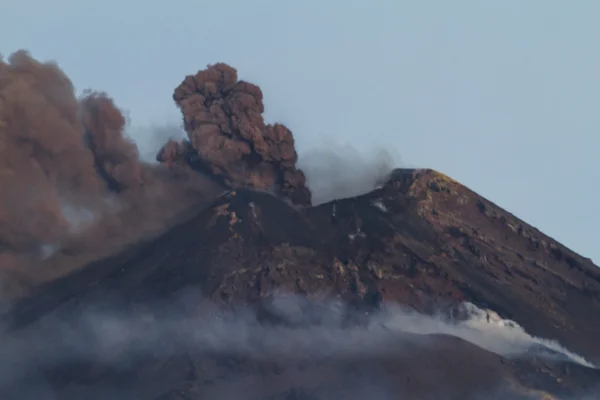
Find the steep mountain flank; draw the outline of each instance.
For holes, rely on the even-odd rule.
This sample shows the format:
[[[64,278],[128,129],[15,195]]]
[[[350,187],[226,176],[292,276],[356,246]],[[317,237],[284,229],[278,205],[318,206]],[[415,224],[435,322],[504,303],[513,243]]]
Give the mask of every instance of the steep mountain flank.
[[[140,244],[119,255],[92,264],[71,275],[40,288],[39,292],[16,305],[8,320],[13,329],[28,331],[41,321],[119,304],[122,309],[133,310],[158,301],[169,301],[191,288],[202,294],[186,307],[231,310],[242,304],[252,305],[260,321],[282,322],[264,305],[278,293],[296,293],[313,301],[340,298],[356,313],[373,312],[398,303],[427,315],[468,301],[517,322],[533,335],[553,339],[594,361],[600,359],[600,348],[595,341],[600,332],[598,295],[600,283],[597,267],[460,184],[433,170],[394,170],[385,184],[365,195],[308,208],[297,208],[269,193],[246,190],[229,191],[195,217],[151,242]],[[517,382],[524,387],[574,394],[590,389],[600,376],[595,370],[532,357],[528,362],[499,359],[501,382]],[[448,373],[453,369],[457,374],[447,393],[476,394],[479,386],[467,383],[474,373],[467,364],[477,365],[492,355],[469,344],[460,352],[450,338],[440,336],[433,348],[424,347],[425,357]],[[286,384],[273,377],[266,378],[254,361],[235,360],[236,384],[282,387],[282,392],[297,379],[310,381],[319,387],[318,394],[339,389],[311,376],[320,373],[310,369],[297,378],[292,365],[283,368]],[[352,376],[341,372],[357,361],[360,380],[375,369],[363,358],[338,366],[322,366],[333,376]],[[204,372],[196,372],[193,378],[179,377],[199,398],[208,398]],[[427,373],[416,369],[418,386],[400,385],[392,393],[425,391]],[[178,361],[176,369],[156,363],[161,376],[182,367],[188,375],[200,358],[192,357],[189,365]],[[229,367],[225,368],[220,383],[210,386],[222,396],[231,388],[223,383]],[[497,375],[483,363],[476,381]],[[397,372],[387,372],[377,376],[388,383]],[[377,355],[373,361],[383,369],[386,362]],[[455,361],[468,356],[470,361],[456,361],[444,366],[448,356]],[[392,363],[403,369],[399,352]],[[453,355],[444,355],[437,345],[447,349]]]

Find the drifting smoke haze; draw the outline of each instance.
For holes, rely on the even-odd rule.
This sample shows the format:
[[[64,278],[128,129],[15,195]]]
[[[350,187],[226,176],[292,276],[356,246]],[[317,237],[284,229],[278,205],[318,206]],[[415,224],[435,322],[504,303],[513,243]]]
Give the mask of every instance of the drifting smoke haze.
[[[128,130],[131,136],[144,136],[144,142],[138,142],[137,144],[140,151],[140,158],[145,162],[152,164],[156,164],[157,151],[166,143],[170,141],[179,142],[183,141],[186,137],[186,132],[181,124],[173,123],[164,123],[145,126],[137,126]]]
[[[2,101],[0,111],[0,155],[2,184],[0,240],[4,249],[19,254],[35,251],[41,244],[59,242],[68,231],[69,225],[62,211],[65,204],[90,204],[98,199],[103,192],[103,183],[94,164],[102,165],[101,155],[95,156],[84,144],[84,128],[80,116],[88,117],[88,110],[74,97],[72,84],[56,65],[38,63],[23,52],[12,54],[7,63],[0,64],[0,94]],[[93,96],[84,100],[89,107],[98,102],[108,102],[102,106],[106,108],[113,106],[109,100],[99,96]],[[90,136],[105,134],[102,130],[98,132],[89,132]]]
[[[319,148],[315,148],[302,155],[299,160],[299,165],[306,175],[307,184],[312,194],[313,206],[336,199],[351,197],[371,191],[379,184],[383,183],[390,172],[401,165],[399,156],[390,150],[383,148],[376,148],[368,152],[360,151],[348,144],[342,145],[333,141],[326,141]]]
[[[267,323],[254,311],[248,308],[226,311],[210,306],[203,307],[199,315],[197,308],[192,315],[189,294],[172,303],[163,303],[127,311],[120,307],[86,307],[85,311],[52,315],[30,329],[17,335],[2,334],[3,345],[0,349],[0,389],[5,393],[27,393],[26,388],[36,388],[35,396],[40,396],[38,388],[51,387],[51,371],[69,371],[69,366],[75,366],[85,374],[91,364],[97,369],[107,368],[123,373],[140,367],[144,359],[167,359],[176,354],[187,354],[193,358],[214,357],[248,358],[258,362],[281,360],[297,362],[318,362],[332,359],[343,360],[383,357],[391,352],[398,358],[417,348],[436,350],[446,336],[460,339],[505,357],[516,358],[527,355],[531,348],[544,344],[556,352],[551,358],[557,357],[591,368],[588,362],[553,342],[533,337],[511,322],[495,317],[490,323],[485,318],[486,311],[469,304],[462,305],[465,319],[453,320],[443,316],[426,316],[399,306],[391,306],[382,311],[366,314],[353,311],[340,301],[316,302],[297,295],[277,295],[265,308],[272,317]],[[108,398],[97,394],[106,392],[96,386],[78,394],[87,398]],[[385,391],[384,387],[374,385],[367,391],[372,395]],[[470,351],[457,341],[453,346],[459,351]],[[495,384],[485,389],[488,396],[494,389]],[[54,399],[48,391],[43,398]],[[122,393],[115,398],[131,398]],[[442,379],[431,372],[431,379]],[[367,392],[355,398],[367,398]],[[381,393],[380,399],[391,398]]]
[[[146,235],[165,229],[180,213],[214,198],[221,190],[212,181],[188,169],[175,167],[169,168],[141,161],[137,147],[125,134],[126,118],[106,93],[86,91],[80,99],[76,97],[72,83],[56,64],[39,62],[24,51],[18,51],[0,63],[0,185],[3,189],[0,198],[0,263],[4,277],[3,291],[18,291],[18,283],[41,278],[44,273],[36,272],[30,277],[27,269],[46,259],[65,256],[54,262],[60,265],[45,270],[50,276],[104,254],[125,244],[135,242]],[[176,135],[176,129],[159,127],[154,132],[154,140]]]

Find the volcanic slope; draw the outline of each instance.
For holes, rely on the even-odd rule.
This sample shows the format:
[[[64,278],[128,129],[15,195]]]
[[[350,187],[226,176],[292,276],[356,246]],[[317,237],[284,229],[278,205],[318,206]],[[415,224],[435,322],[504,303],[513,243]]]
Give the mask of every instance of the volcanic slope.
[[[425,315],[467,301],[517,322],[533,335],[554,340],[594,362],[600,360],[600,271],[591,261],[580,256],[445,175],[432,170],[394,169],[386,183],[369,193],[312,207],[299,207],[268,193],[245,189],[228,191],[195,217],[150,242],[141,243],[116,256],[93,263],[72,274],[38,288],[36,293],[18,302],[5,320],[8,331],[16,336],[36,329],[46,321],[93,310],[109,309],[116,302],[122,310],[134,310],[152,303],[172,300],[191,288],[202,294],[185,303],[187,307],[202,309],[206,304],[229,311],[242,304],[254,307],[260,321],[278,324],[263,304],[279,293],[293,293],[312,299],[338,298],[362,313],[384,308],[389,304],[403,304]],[[93,373],[82,367],[62,367],[47,373],[54,389],[61,393],[78,393],[102,382],[121,382],[120,391],[126,386],[131,398],[232,398],[233,389],[252,398],[324,399],[336,397],[349,381],[371,382],[374,388],[388,387],[384,398],[403,398],[401,393],[411,393],[422,398],[441,395],[426,380],[452,373],[456,375],[442,386],[448,398],[465,399],[493,389],[495,384],[541,389],[557,394],[581,395],[600,379],[597,370],[537,359],[511,361],[454,338],[440,337],[421,354],[401,352],[388,364],[384,356],[331,360],[321,364],[291,363],[283,357],[253,362],[233,357],[198,357],[189,354],[173,358],[153,358],[138,369],[117,374],[118,378],[101,369]],[[422,360],[426,364],[408,371],[406,357]],[[158,385],[148,393],[138,391],[151,383]],[[432,365],[439,369],[438,374],[428,375]]]

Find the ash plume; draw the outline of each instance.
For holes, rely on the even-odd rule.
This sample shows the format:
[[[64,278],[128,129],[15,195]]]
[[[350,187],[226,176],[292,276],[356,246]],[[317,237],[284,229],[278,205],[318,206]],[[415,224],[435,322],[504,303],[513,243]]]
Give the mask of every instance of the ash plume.
[[[143,183],[138,151],[136,145],[123,135],[126,122],[124,117],[120,111],[106,95],[101,93],[90,93],[81,100],[86,143],[88,148],[93,154],[96,171],[105,181],[112,192],[120,192],[127,189],[139,188]]]
[[[216,190],[214,185],[201,176],[182,169],[167,169],[141,162],[136,145],[125,135],[126,120],[117,106],[105,93],[89,91],[77,99],[72,82],[56,64],[37,61],[25,51],[17,51],[5,60],[0,59],[0,188],[0,254],[1,274],[18,275],[18,280],[27,281],[25,266],[58,254],[67,246],[69,258],[79,254],[78,262],[86,261],[84,253],[108,248],[112,243],[138,240],[142,234],[161,227],[177,213],[197,203]]]
[[[140,154],[140,158],[145,162],[154,164],[157,163],[157,151],[170,141],[176,143],[181,141],[187,137],[184,129],[181,123],[167,122],[159,124],[155,124],[144,126],[138,126],[127,130],[131,133],[144,134],[144,141],[137,143]]]
[[[296,168],[297,155],[291,131],[282,124],[265,124],[262,114],[264,110],[262,90],[257,86],[243,81],[238,81],[237,70],[224,63],[213,64],[192,76],[188,76],[175,90],[173,98],[181,110],[183,116],[184,124],[189,140],[181,142],[169,141],[157,155],[158,161],[170,164],[174,162],[184,161],[199,169],[205,168],[230,187],[244,187],[270,191],[289,199],[294,203],[302,205],[311,205],[311,194],[306,186],[304,173]]]
[[[10,56],[7,63],[1,62],[0,68],[0,184],[4,191],[0,199],[0,242],[4,251],[10,251],[18,253],[31,251],[44,243],[51,243],[61,240],[68,229],[68,223],[62,212],[63,199],[79,202],[91,201],[103,192],[103,183],[96,170],[94,163],[94,155],[86,146],[83,140],[83,126],[78,115],[82,109],[75,96],[71,82],[56,65],[39,63],[22,50]],[[97,134],[91,131],[90,136]]]

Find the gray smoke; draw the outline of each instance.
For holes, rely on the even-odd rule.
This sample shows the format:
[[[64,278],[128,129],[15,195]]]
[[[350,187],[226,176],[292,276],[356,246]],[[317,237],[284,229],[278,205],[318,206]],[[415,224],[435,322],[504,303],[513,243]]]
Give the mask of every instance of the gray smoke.
[[[318,148],[299,152],[299,166],[304,172],[307,178],[307,185],[312,193],[314,206],[336,199],[346,198],[360,195],[375,189],[377,185],[381,184],[391,170],[402,166],[400,157],[388,148],[379,147],[368,150],[359,150],[349,144],[344,145],[331,143],[325,143]]]
[[[118,307],[84,307],[74,314],[50,316],[23,332],[2,334],[0,352],[0,389],[8,393],[15,390],[25,399],[54,399],[48,380],[35,374],[40,371],[56,371],[76,365],[92,365],[100,370],[110,368],[124,375],[138,359],[168,359],[174,354],[186,354],[196,359],[203,354],[251,358],[257,362],[284,359],[302,363],[322,360],[379,357],[393,351],[399,354],[419,343],[429,343],[433,347],[441,335],[467,341],[494,353],[510,358],[521,358],[534,346],[547,346],[551,351],[546,356],[591,367],[585,359],[570,352],[554,342],[532,337],[512,322],[500,319],[491,311],[482,310],[470,304],[462,306],[468,318],[458,321],[439,316],[423,315],[400,306],[394,306],[372,314],[358,314],[339,301],[315,303],[296,295],[279,295],[267,307],[269,313],[285,324],[273,324],[260,321],[256,312],[248,308],[226,311],[211,307],[193,311],[188,297],[183,301],[134,310],[124,310]],[[122,394],[118,396],[113,388],[101,387],[106,393],[96,399],[131,398]],[[379,399],[387,399],[386,388],[378,385]],[[360,324],[347,325],[348,317],[363,320]],[[25,389],[37,391],[28,397],[23,395]],[[100,393],[96,387],[92,392],[96,397]],[[486,313],[493,313],[489,322]],[[366,394],[355,398],[368,398]]]
[[[140,153],[140,158],[145,162],[152,164],[157,164],[156,155],[163,145],[171,139],[179,142],[187,137],[181,122],[166,122],[148,125],[138,125],[131,127],[128,131],[131,136],[137,138],[136,143]]]

